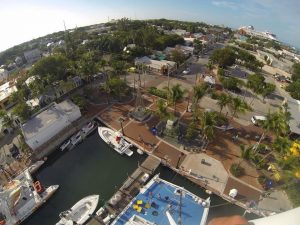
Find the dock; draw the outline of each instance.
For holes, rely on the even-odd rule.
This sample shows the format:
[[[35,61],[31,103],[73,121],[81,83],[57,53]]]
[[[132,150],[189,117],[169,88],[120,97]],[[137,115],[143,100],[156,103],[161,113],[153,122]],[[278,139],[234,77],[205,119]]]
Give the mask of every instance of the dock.
[[[161,162],[161,159],[153,155],[149,155],[144,161],[143,163],[139,165],[137,169],[130,175],[119,189],[106,203],[103,207],[101,207],[87,224],[88,225],[102,225],[109,224],[107,223],[115,217],[110,217],[110,215],[116,216],[121,213],[130,202],[134,198],[138,195],[140,190],[143,186],[149,179],[151,175],[153,175],[155,171],[159,166]]]

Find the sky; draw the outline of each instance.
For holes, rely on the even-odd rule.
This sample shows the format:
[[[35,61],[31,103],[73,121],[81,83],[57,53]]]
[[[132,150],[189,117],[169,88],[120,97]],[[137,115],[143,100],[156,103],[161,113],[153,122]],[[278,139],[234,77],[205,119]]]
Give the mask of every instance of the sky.
[[[163,18],[190,21],[199,21],[236,28],[245,25],[253,25],[257,31],[270,31],[276,34],[280,40],[288,43],[300,48],[300,0],[108,0],[11,0],[0,0],[0,51],[4,50],[20,43],[64,29],[63,22],[64,20],[68,29],[102,22],[106,22],[110,19],[116,19],[124,17],[135,19],[154,19]]]

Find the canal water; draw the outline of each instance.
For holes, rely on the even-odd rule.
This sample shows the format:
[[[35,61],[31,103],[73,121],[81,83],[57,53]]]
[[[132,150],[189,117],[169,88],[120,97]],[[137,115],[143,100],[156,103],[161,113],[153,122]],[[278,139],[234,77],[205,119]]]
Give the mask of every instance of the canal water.
[[[78,146],[71,150],[63,153],[59,151],[50,156],[46,163],[34,177],[39,180],[46,186],[59,184],[60,188],[40,209],[24,222],[24,225],[54,225],[59,219],[59,213],[68,209],[79,200],[87,195],[96,194],[100,195],[99,207],[103,205],[114,193],[122,184],[125,180],[138,166],[138,162],[142,162],[147,156],[141,156],[136,153],[131,157],[121,156],[107,146],[99,137],[97,132],[94,132]],[[165,167],[160,167],[157,172],[161,173],[160,177],[167,180],[184,187],[194,193],[202,197],[208,196],[204,191],[184,178]],[[244,210],[236,206],[227,204],[219,207],[211,208],[209,218],[220,216],[237,214],[242,215]],[[227,203],[217,196],[212,196],[212,205],[217,205]]]

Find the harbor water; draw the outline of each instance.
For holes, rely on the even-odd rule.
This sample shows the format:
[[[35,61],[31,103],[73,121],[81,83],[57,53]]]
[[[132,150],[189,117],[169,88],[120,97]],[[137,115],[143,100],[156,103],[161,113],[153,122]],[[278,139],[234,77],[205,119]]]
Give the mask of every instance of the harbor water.
[[[60,185],[59,189],[52,198],[22,224],[27,225],[53,225],[59,221],[59,213],[68,209],[83,197],[93,194],[100,194],[99,207],[105,204],[105,203],[123,183],[126,179],[138,166],[138,162],[142,162],[147,156],[141,156],[136,153],[131,157],[123,156],[118,154],[104,143],[99,137],[97,132],[94,132],[78,146],[69,151],[63,152],[58,151],[51,155],[43,166],[34,177],[41,182],[44,186],[48,186],[56,184]],[[184,178],[177,174],[167,168],[161,166],[158,170],[160,177],[176,184],[182,186],[201,197],[209,196],[200,188]],[[212,207],[209,214],[209,218],[221,216],[237,214],[242,215],[244,210],[234,205],[226,204],[226,201],[216,196],[212,196],[211,206],[218,205],[222,205],[217,207]],[[247,216],[253,218],[252,214]]]

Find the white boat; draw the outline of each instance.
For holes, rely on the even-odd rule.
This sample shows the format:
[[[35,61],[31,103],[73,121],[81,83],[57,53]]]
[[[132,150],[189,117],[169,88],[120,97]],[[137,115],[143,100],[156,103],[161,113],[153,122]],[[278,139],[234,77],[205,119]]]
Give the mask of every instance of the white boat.
[[[74,146],[81,142],[82,140],[81,131],[78,132],[78,133],[72,136],[70,140],[72,145]]]
[[[2,218],[0,220],[0,224],[11,225],[17,225],[21,223],[25,220],[40,207],[56,192],[60,185],[53,185],[45,189],[44,189],[39,181],[34,182],[28,169],[27,169],[21,173],[13,180],[9,182],[2,187],[0,191],[0,218],[2,214]]]
[[[63,151],[69,147],[71,143],[71,140],[70,139],[65,142],[60,146],[60,150]]]
[[[116,151],[120,154],[124,154],[124,153],[128,156],[130,156],[134,153],[129,148],[133,145],[128,142],[127,142],[123,136],[123,135],[118,132],[114,132],[112,129],[105,127],[98,127],[98,133],[102,140],[104,141],[112,147],[113,147],[115,151]]]
[[[96,126],[95,122],[93,121],[88,123],[81,129],[81,130],[83,134],[84,135],[86,136],[92,132]]]
[[[36,161],[35,163],[28,167],[28,171],[32,174],[36,172],[44,163],[46,161],[42,160],[38,160],[40,161]]]
[[[70,209],[61,213],[59,215],[61,219],[56,225],[74,225],[72,224],[80,225],[85,223],[90,217],[94,212],[98,204],[99,199],[99,195],[92,195],[84,198],[79,201]]]

